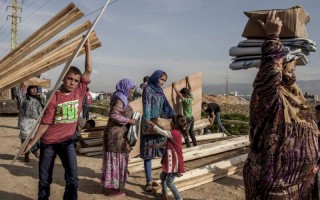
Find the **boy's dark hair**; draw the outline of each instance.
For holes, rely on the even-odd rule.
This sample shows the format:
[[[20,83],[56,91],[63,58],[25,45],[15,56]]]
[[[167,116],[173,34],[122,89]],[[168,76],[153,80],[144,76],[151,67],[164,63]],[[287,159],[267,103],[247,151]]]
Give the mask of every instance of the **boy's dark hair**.
[[[80,70],[76,67],[75,66],[71,66],[67,73],[67,74],[72,73],[76,75],[80,75],[81,77],[82,74]]]
[[[315,110],[320,112],[320,104],[316,106],[315,109]]]
[[[182,88],[180,91],[181,94],[183,95],[190,96],[190,90],[186,88]]]
[[[87,120],[89,121],[85,122],[89,124],[91,128],[94,128],[96,124],[94,120]]]
[[[202,102],[202,106],[209,105],[205,102]]]
[[[149,78],[149,76],[145,76],[143,79],[144,84],[146,82],[148,82]]]
[[[173,124],[177,125],[180,130],[181,131],[185,130],[185,129],[187,125],[187,121],[185,117],[181,114],[176,114],[178,115],[174,115],[172,119],[173,123]],[[183,119],[183,123],[182,124],[178,122],[182,119]]]

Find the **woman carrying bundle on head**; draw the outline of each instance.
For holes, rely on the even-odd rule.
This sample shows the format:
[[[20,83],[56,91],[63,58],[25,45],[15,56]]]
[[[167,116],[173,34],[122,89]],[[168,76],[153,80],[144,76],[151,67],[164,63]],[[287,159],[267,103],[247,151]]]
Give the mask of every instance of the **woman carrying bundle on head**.
[[[319,157],[318,144],[318,136],[319,132],[300,89],[296,84],[295,67],[295,61],[283,63],[283,45],[279,39],[279,35],[281,31],[282,22],[276,15],[276,11],[270,11],[267,16],[266,23],[260,22],[266,34],[266,39],[262,47],[262,58],[260,68],[253,84],[254,88],[250,105],[250,142],[249,153],[243,169],[246,199],[250,200],[255,199],[275,200],[292,199],[318,199],[318,190],[316,187],[316,175],[318,171],[318,161]]]

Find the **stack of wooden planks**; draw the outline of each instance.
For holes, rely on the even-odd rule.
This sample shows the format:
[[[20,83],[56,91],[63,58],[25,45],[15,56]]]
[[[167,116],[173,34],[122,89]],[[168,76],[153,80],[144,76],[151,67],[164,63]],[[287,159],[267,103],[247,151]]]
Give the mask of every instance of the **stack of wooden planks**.
[[[180,192],[200,186],[214,181],[236,173],[242,170],[242,167],[247,157],[246,148],[249,144],[249,140],[248,136],[241,136],[230,138],[229,136],[224,140],[212,142],[189,148],[183,149],[183,154],[186,172],[182,176],[175,179],[175,185]],[[128,170],[132,176],[144,176],[144,164],[142,158],[134,158],[129,160]],[[154,173],[159,175],[161,166],[161,158],[152,159],[152,168]],[[156,180],[153,184],[153,194],[161,194],[162,189],[160,180]],[[189,167],[195,164],[196,168],[191,168]],[[209,160],[215,160],[212,164]],[[169,196],[172,192],[168,190]]]
[[[175,185],[179,192],[186,190],[205,184],[222,178],[233,174],[242,170],[242,166],[245,161],[247,157],[247,153],[239,156],[226,160],[215,163],[198,168],[188,171],[181,176],[175,179]],[[162,190],[161,184],[159,180],[156,183],[157,187],[153,187],[153,194],[161,194]],[[172,194],[170,190],[168,192],[169,195]]]
[[[35,76],[45,72],[66,62],[82,39],[82,33],[89,29],[91,26],[91,22],[87,21],[69,31],[51,43],[40,49],[38,49],[66,28],[81,18],[84,14],[72,3],[71,3],[63,9],[20,44],[20,45],[7,54],[5,57],[0,60],[0,91],[10,88],[19,83],[26,81]],[[92,51],[93,50],[101,46],[101,44],[96,34],[93,32],[89,38]],[[84,49],[83,47],[79,55],[84,54]]]
[[[91,156],[102,155],[103,153],[103,146],[102,148],[103,142],[103,133],[105,126],[100,126],[102,127],[97,127],[86,130],[83,131],[81,135],[82,137],[88,145],[90,147],[83,148],[79,148],[78,151],[81,154],[83,154],[87,156]],[[201,135],[197,136],[197,141],[203,141],[221,138],[224,136],[222,133],[217,133],[215,134],[205,135]],[[201,129],[209,125],[211,123],[206,119],[202,119],[195,122],[194,130],[198,130],[196,129]]]
[[[189,161],[214,155],[233,150],[248,146],[249,144],[249,140],[247,136],[240,136],[242,137],[238,137],[217,142],[200,145],[193,147],[183,149],[183,153],[184,161]],[[135,159],[130,159],[128,167],[128,169],[131,174],[134,173],[140,172],[144,170],[143,160],[140,158],[133,158]],[[157,158],[152,160],[152,169],[162,168],[161,167],[161,158]],[[213,135],[215,134],[210,134]]]

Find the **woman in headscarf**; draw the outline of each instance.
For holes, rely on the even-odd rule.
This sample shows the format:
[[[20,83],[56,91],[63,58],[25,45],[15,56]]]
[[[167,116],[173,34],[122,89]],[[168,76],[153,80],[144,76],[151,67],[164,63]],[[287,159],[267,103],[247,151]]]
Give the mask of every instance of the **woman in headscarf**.
[[[127,179],[127,172],[130,147],[126,139],[126,133],[128,132],[129,126],[135,124],[137,120],[132,119],[133,111],[129,104],[129,99],[133,92],[136,85],[132,80],[127,79],[123,79],[118,82],[116,86],[116,90],[111,97],[110,102],[110,106],[109,119],[106,127],[104,131],[103,140],[104,151],[103,160],[103,167],[102,171],[101,184],[105,189],[109,190],[108,193],[109,196],[125,196],[124,187],[125,189],[125,183]]]
[[[318,199],[318,192],[316,186],[316,176],[318,169],[318,132],[316,123],[315,123],[300,89],[296,84],[295,67],[295,60],[283,64],[283,45],[279,39],[282,23],[279,17],[275,17],[276,11],[270,11],[267,16],[266,23],[260,22],[267,36],[262,48],[262,57],[260,69],[253,84],[254,88],[251,101],[250,110],[250,145],[248,157],[244,166],[243,172],[245,187],[246,200],[262,199],[266,200],[301,199],[307,200]]]
[[[143,113],[141,125],[142,129],[140,145],[140,156],[144,161],[144,166],[146,178],[146,183],[145,190],[151,193],[152,189],[152,159],[156,157],[162,157],[163,153],[163,148],[144,148],[152,145],[163,142],[166,138],[158,134],[152,135],[144,135],[144,132],[148,130],[148,126],[145,122],[154,118],[159,118],[157,117],[166,118],[171,118],[174,116],[174,112],[163,92],[162,86],[166,82],[167,78],[167,74],[160,70],[156,70],[149,78],[147,87],[143,91],[142,97],[143,109]]]
[[[33,126],[36,122],[40,115],[44,107],[44,101],[40,96],[38,92],[38,87],[36,86],[28,86],[27,91],[28,92],[24,95],[22,92],[20,86],[15,86],[13,92],[14,96],[15,96],[20,104],[19,108],[19,112],[21,117],[20,128],[20,132],[19,136],[21,140],[21,144],[23,143],[30,133],[31,130]],[[37,143],[31,150],[32,153],[37,157],[39,157],[38,148],[39,150],[39,143]],[[29,157],[29,153],[27,153],[24,158],[24,162],[28,162],[30,161]]]

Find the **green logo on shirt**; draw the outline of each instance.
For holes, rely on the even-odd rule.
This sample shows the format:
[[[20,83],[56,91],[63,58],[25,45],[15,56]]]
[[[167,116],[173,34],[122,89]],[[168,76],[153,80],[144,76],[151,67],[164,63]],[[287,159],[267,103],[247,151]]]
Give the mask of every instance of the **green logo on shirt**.
[[[78,119],[78,108],[79,104],[78,100],[73,100],[75,101],[70,101],[62,103],[57,105],[55,121],[55,123],[72,123],[77,121]]]

